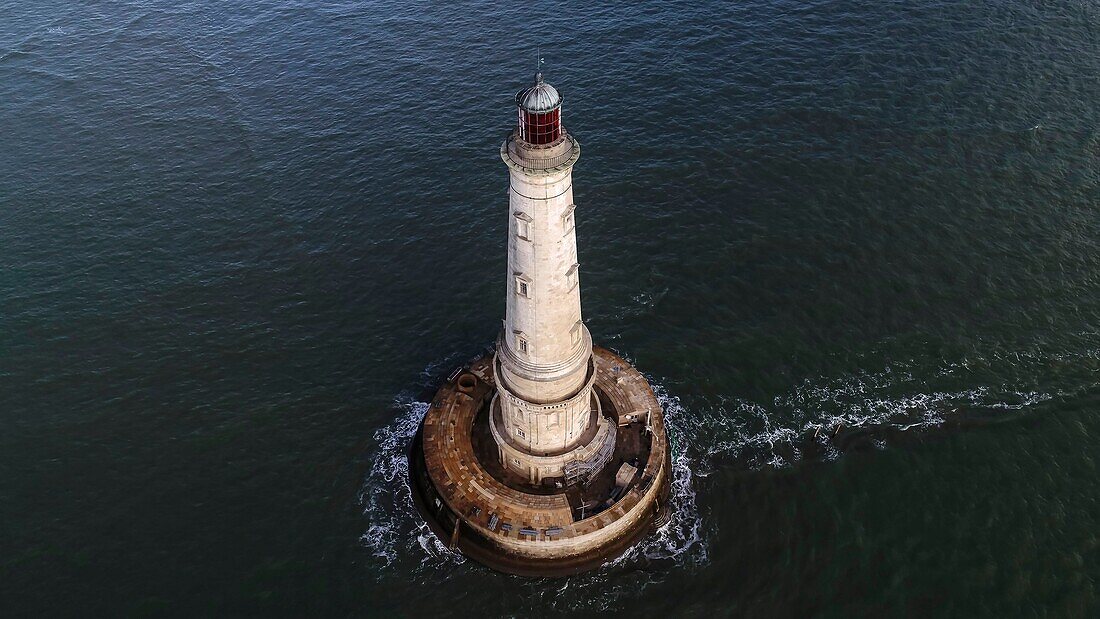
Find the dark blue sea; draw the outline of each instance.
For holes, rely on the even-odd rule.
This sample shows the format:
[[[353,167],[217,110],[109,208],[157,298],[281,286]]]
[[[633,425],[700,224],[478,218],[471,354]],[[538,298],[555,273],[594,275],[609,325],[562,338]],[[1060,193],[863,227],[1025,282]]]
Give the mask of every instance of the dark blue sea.
[[[24,1],[0,0],[0,616],[508,617],[620,615],[638,617],[1097,617],[1100,612],[1100,7],[1092,0],[839,0],[637,3]],[[574,175],[584,316],[596,342],[626,356],[652,380],[669,417],[676,467],[670,524],[596,572],[557,580],[502,576],[447,551],[420,520],[409,498],[405,450],[435,385],[493,341],[504,312],[507,173],[497,151],[515,118],[512,96],[531,81],[540,47],[546,79],[565,95],[564,124],[584,145]]]

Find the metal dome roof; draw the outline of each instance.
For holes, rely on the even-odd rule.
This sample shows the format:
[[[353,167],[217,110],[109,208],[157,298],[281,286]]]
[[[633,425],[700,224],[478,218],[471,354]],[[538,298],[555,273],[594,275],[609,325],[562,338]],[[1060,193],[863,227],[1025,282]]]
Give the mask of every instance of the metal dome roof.
[[[517,104],[530,112],[546,112],[552,110],[561,105],[562,97],[554,87],[544,82],[540,71],[536,76],[536,84],[521,91],[516,96]]]

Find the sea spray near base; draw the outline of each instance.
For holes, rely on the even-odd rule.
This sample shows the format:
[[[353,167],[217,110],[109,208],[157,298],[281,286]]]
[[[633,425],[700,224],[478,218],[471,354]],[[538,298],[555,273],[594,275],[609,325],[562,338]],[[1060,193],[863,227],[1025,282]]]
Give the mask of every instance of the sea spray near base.
[[[693,462],[688,452],[688,442],[681,433],[686,424],[688,414],[678,398],[669,394],[666,388],[652,377],[647,376],[660,404],[664,408],[672,447],[673,477],[669,499],[671,512],[669,521],[659,528],[656,534],[642,541],[622,556],[628,560],[633,556],[641,555],[650,560],[671,559],[681,563],[705,563],[707,558],[706,543],[702,536],[702,519],[698,509],[693,481]]]
[[[376,443],[375,451],[370,457],[372,463],[359,494],[359,502],[369,525],[358,541],[384,567],[389,567],[403,557],[400,553],[405,552],[407,557],[419,551],[422,564],[459,564],[465,561],[461,555],[451,552],[428,528],[415,509],[408,483],[408,449],[429,403],[414,400],[408,395],[401,395],[394,403],[396,414],[392,423],[377,430],[374,435]]]
[[[629,606],[629,600],[666,581],[676,571],[703,569],[711,563],[710,549],[715,533],[699,503],[699,479],[719,468],[789,468],[801,462],[836,460],[852,449],[886,449],[906,436],[918,438],[926,431],[938,431],[973,422],[983,423],[1012,418],[1056,398],[1073,396],[1074,392],[1044,391],[1033,386],[973,385],[972,367],[992,361],[975,359],[945,362],[932,376],[962,385],[954,389],[926,389],[930,383],[918,379],[901,363],[837,378],[806,379],[763,404],[730,397],[711,407],[702,401],[688,405],[653,376],[647,376],[664,410],[672,448],[673,477],[669,499],[670,519],[665,525],[595,571],[558,579],[509,579],[519,594],[515,607],[532,612],[547,608],[562,612],[611,611]],[[359,495],[367,526],[359,541],[377,569],[371,571],[379,581],[405,570],[425,582],[446,582],[483,568],[450,550],[428,528],[415,509],[408,485],[408,449],[428,405],[409,391],[394,399],[392,421],[375,431],[371,464]],[[1002,355],[998,361],[1027,362],[1037,373],[1053,361],[1074,367],[1094,365],[1095,349],[1081,353]],[[453,354],[426,367],[420,374],[422,391],[443,379],[439,372],[457,362]]]
[[[359,493],[359,503],[368,522],[367,529],[359,538],[360,543],[384,569],[418,554],[421,564],[443,566],[463,563],[465,559],[458,553],[451,552],[427,527],[415,509],[408,483],[408,449],[429,404],[402,393],[394,402],[395,416],[391,423],[377,430],[374,435],[376,446],[368,459],[372,462]],[[670,498],[670,521],[606,565],[620,567],[638,559],[679,561],[680,557],[690,558],[691,562],[705,562],[706,554],[700,534],[701,520],[696,507],[690,462],[684,442],[674,439],[684,412],[677,399],[669,397],[660,385],[654,384],[654,390],[666,412],[666,422],[673,437],[673,478]],[[443,363],[433,363],[424,373],[425,377],[432,375]],[[696,556],[690,553],[696,549],[700,550]],[[584,575],[570,577],[583,579]]]
[[[889,367],[877,373],[864,373],[832,380],[806,381],[775,398],[769,407],[743,400],[728,401],[715,408],[690,411],[659,380],[647,376],[665,412],[673,451],[673,473],[669,521],[615,559],[605,564],[602,572],[664,562],[679,566],[707,564],[708,546],[697,501],[694,477],[735,461],[748,468],[786,467],[803,460],[807,451],[823,461],[839,458],[847,447],[841,440],[860,430],[871,433],[865,442],[878,450],[889,446],[888,432],[910,432],[944,426],[961,408],[1019,411],[1055,397],[1039,391],[996,390],[983,386],[957,391],[888,396],[884,393],[914,381],[912,375]],[[375,431],[375,452],[369,457],[372,462],[358,497],[368,524],[359,542],[384,569],[402,561],[416,560],[422,568],[442,568],[465,563],[465,557],[448,549],[427,527],[415,509],[408,485],[408,448],[428,405],[406,392],[395,399],[393,422]],[[428,366],[420,375],[425,384],[438,379],[438,371],[454,361],[452,356]],[[576,575],[567,580],[579,589],[593,576]],[[957,372],[963,364],[946,364],[939,375]],[[783,418],[803,420],[786,426]]]

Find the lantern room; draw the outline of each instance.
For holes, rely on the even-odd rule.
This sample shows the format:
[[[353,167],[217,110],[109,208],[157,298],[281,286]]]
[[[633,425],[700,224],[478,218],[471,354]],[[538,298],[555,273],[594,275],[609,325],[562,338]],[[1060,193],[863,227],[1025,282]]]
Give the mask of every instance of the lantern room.
[[[563,99],[554,87],[544,82],[541,71],[536,76],[534,85],[519,92],[516,96],[518,112],[518,125],[519,137],[530,144],[538,145],[551,144],[560,138],[562,134],[560,114]]]

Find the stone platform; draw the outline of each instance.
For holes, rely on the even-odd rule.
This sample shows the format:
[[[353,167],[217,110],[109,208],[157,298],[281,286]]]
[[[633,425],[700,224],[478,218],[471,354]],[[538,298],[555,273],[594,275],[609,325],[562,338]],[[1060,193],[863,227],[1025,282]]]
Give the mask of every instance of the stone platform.
[[[566,484],[560,478],[535,485],[502,467],[489,427],[490,402],[495,391],[492,355],[486,355],[455,374],[438,391],[419,429],[410,452],[410,480],[415,502],[431,528],[444,544],[487,566],[510,573],[534,576],[568,574],[590,569],[618,555],[656,526],[665,514],[671,475],[670,454],[661,407],[646,379],[625,360],[604,348],[593,348],[599,409],[617,431],[615,450],[608,465],[582,483]],[[615,478],[624,463],[638,468],[624,488]]]

